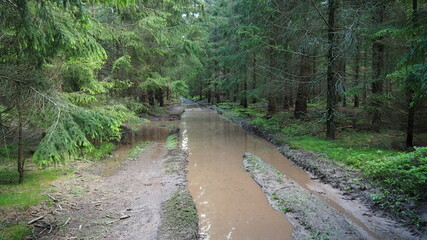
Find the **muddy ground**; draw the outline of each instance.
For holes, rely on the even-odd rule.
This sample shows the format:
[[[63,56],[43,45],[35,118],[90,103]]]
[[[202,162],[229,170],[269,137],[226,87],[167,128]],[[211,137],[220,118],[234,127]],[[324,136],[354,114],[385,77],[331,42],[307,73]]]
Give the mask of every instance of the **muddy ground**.
[[[73,163],[75,171],[63,179],[53,182],[51,188],[47,190],[51,199],[42,203],[40,206],[32,207],[19,216],[27,221],[36,220],[29,225],[33,227],[33,234],[26,239],[144,239],[148,240],[161,239],[197,239],[198,231],[198,220],[195,205],[187,189],[186,169],[187,165],[187,154],[178,147],[169,150],[165,143],[154,142],[146,146],[144,151],[135,156],[115,165],[113,170],[108,170],[109,175],[105,176],[105,168],[111,168],[111,165],[107,166],[106,161],[99,161],[95,162],[83,161]],[[152,117],[152,120],[178,120],[183,110],[177,107],[172,107],[162,116]],[[171,129],[171,134],[177,134],[176,129]],[[38,216],[43,218],[37,220]]]
[[[251,119],[238,117],[234,118],[232,117],[228,119],[239,125],[247,131],[265,139],[277,146],[279,151],[296,165],[302,168],[319,184],[311,190],[311,194],[323,200],[335,202],[335,206],[339,205],[339,212],[349,218],[351,218],[359,223],[358,231],[362,233],[362,238],[355,237],[350,239],[427,239],[427,232],[425,227],[423,229],[405,225],[401,219],[374,205],[370,197],[372,193],[377,193],[381,190],[370,184],[368,180],[359,172],[349,170],[317,155],[301,149],[292,149],[286,144],[279,141],[284,137],[274,133],[264,131],[255,126],[250,124]],[[223,110],[217,107],[201,102],[197,102],[200,106],[208,108],[222,114]],[[257,182],[264,189],[262,190],[273,188],[270,181]],[[293,221],[295,226],[304,226],[298,217]],[[306,235],[312,233],[311,227],[308,226]],[[315,217],[317,222],[323,222],[322,217]],[[323,205],[318,205],[319,211],[323,211]],[[271,197],[266,192],[267,198]],[[354,179],[360,180],[354,183]]]

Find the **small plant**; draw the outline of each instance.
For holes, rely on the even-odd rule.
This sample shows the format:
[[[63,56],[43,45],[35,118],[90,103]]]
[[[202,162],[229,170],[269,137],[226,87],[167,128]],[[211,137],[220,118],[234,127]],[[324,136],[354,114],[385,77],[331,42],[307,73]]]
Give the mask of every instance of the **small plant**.
[[[151,142],[147,141],[146,142],[142,142],[139,144],[133,147],[128,154],[128,159],[131,160],[135,160],[138,155],[147,149],[147,146],[151,144]]]
[[[173,149],[177,147],[179,143],[179,141],[176,135],[169,135],[167,139],[166,144],[168,148],[169,149]]]

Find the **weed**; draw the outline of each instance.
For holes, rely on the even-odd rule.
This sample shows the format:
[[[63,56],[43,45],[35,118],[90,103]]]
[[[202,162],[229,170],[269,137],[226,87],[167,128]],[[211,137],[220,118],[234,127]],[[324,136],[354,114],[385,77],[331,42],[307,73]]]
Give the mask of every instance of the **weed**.
[[[149,145],[152,143],[148,141],[144,141],[146,142],[142,142],[135,146],[129,151],[128,155],[128,159],[131,160],[136,160],[136,157],[141,153],[146,150],[147,150],[148,145]]]
[[[177,147],[179,143],[179,141],[176,135],[169,135],[167,139],[166,144],[168,148],[169,149],[173,149]]]

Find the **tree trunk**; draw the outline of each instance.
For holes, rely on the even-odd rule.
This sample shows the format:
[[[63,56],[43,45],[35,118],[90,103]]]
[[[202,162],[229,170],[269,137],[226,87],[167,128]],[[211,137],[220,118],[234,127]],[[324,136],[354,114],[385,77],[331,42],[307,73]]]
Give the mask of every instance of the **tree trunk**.
[[[152,90],[148,90],[148,96],[149,104],[150,106],[154,106],[155,104],[154,92]]]
[[[308,87],[309,81],[310,81],[311,69],[311,64],[310,60],[308,56],[301,56],[300,71],[300,77],[298,86],[297,91],[296,101],[295,103],[294,118],[299,119],[304,116],[307,112]]]
[[[164,96],[163,89],[159,88],[160,89],[157,89],[156,93],[156,97],[158,102],[161,107],[164,107]]]
[[[384,78],[384,44],[382,43],[383,37],[379,37],[374,40],[372,46],[372,64],[373,76],[372,91],[373,97],[372,101],[373,113],[371,128],[374,131],[379,131],[382,122],[381,115],[381,96],[383,92]],[[381,2],[375,10],[373,17],[374,22],[377,24],[382,24],[384,18],[385,4]]]
[[[172,96],[172,92],[170,87],[167,87],[167,100],[170,101],[171,101]]]
[[[270,116],[271,116],[276,113],[277,109],[276,108],[276,101],[275,97],[271,96],[269,96],[268,99],[268,111],[267,115]]]
[[[413,141],[414,124],[415,118],[415,101],[413,104],[412,100],[413,102],[414,91],[410,89],[407,90],[408,100],[408,111],[407,126],[406,147],[409,148],[414,148]],[[412,3],[412,15],[413,13],[412,20],[414,25],[416,27],[418,18],[417,14],[418,8],[418,4],[417,0],[413,0]]]
[[[19,183],[23,183],[24,177],[24,170],[25,160],[23,154],[23,119],[21,106],[18,106],[18,157],[17,164],[19,176]]]
[[[360,70],[359,66],[360,56],[360,42],[357,42],[356,45],[356,52],[354,66],[355,71],[354,82],[354,86],[358,86],[359,85],[360,77]],[[355,94],[354,95],[354,106],[355,108],[359,107],[360,103],[359,94],[357,93]],[[359,39],[358,39],[359,41],[361,40]]]
[[[273,71],[275,71],[275,62],[274,55],[273,51],[274,51],[272,47],[269,47],[269,56],[270,74],[269,72],[270,80],[269,78],[270,83],[266,83],[270,85],[270,87],[268,91],[267,89],[268,99],[268,110],[267,115],[270,116],[271,116],[277,112],[275,95],[274,88],[274,75]],[[274,45],[274,43],[270,41],[270,45]]]
[[[326,128],[327,126],[326,135],[327,139],[335,139],[336,129],[335,117],[336,95],[336,83],[337,81],[335,72],[337,60],[336,59],[336,51],[335,22],[335,17],[337,8],[338,8],[336,0],[329,0],[328,7],[328,49],[329,47],[327,57],[328,57],[327,78],[327,113]]]
[[[253,61],[252,78],[252,82],[253,84],[252,89],[255,90],[256,90],[257,86],[257,81],[256,64],[257,60],[255,54],[253,56]],[[252,97],[252,102],[253,104],[257,103],[257,97],[255,96]]]
[[[407,125],[406,138],[406,147],[409,148],[413,148],[413,134],[414,130],[415,112],[415,107],[413,103],[412,103],[414,92],[415,91],[409,90],[407,94],[408,96],[408,103],[407,101],[408,109]]]
[[[242,98],[243,102],[242,101],[243,105],[244,108],[248,108],[248,104],[247,91],[248,91],[247,78],[246,73],[244,73],[243,91],[243,100]]]

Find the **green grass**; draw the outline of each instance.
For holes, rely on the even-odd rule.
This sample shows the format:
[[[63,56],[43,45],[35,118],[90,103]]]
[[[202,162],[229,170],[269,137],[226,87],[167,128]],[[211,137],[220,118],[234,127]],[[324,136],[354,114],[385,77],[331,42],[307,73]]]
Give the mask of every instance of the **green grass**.
[[[18,174],[16,170],[4,167],[0,169],[0,207],[4,207],[8,206],[21,209],[25,209],[38,204],[43,200],[47,200],[49,198],[43,195],[43,194],[49,186],[49,182],[53,181],[65,173],[59,169],[46,169],[42,170],[38,169],[34,169],[25,173],[23,184],[18,184]]]
[[[7,226],[1,226],[0,224],[0,240],[19,240],[23,239],[31,233],[31,229],[27,226],[23,224],[15,224],[17,225]]]
[[[168,137],[166,143],[168,149],[173,149],[177,147],[179,143],[179,141],[176,135],[171,135],[169,136]]]
[[[397,154],[397,151],[389,150],[382,150],[377,148],[361,147],[363,148],[356,147],[352,147],[349,143],[336,141],[331,141],[314,137],[306,136],[308,137],[300,137],[289,140],[289,142],[292,148],[305,149],[316,153],[320,153],[324,157],[331,159],[339,163],[345,164],[354,167],[358,168],[362,168],[367,162],[373,159],[380,159],[387,156],[392,156]]]

